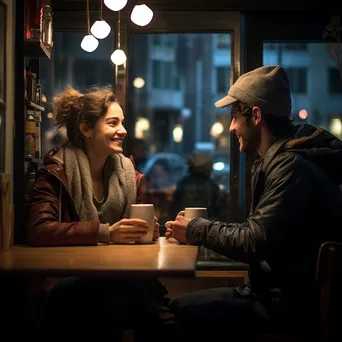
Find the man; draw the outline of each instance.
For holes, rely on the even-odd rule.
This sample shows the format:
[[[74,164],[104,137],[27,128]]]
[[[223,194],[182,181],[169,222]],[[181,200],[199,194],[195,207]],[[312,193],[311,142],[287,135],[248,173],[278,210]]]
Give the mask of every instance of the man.
[[[291,124],[291,97],[289,81],[286,71],[280,66],[263,66],[241,76],[230,89],[227,96],[217,102],[216,106],[221,108],[231,105],[231,121],[230,132],[235,133],[239,141],[241,152],[256,151],[260,157],[252,167],[252,200],[250,213],[244,223],[217,222],[199,218],[191,220],[181,216],[168,223],[166,238],[173,237],[182,243],[201,245],[230,258],[249,264],[249,283],[234,289],[222,288],[205,290],[175,299],[171,304],[185,326],[201,327],[199,339],[208,331],[220,334],[224,329],[226,336],[250,334],[260,330],[281,329],[302,331],[306,329],[304,321],[314,326],[315,272],[318,250],[323,241],[341,239],[342,225],[342,194],[338,185],[342,183],[342,142],[328,132],[306,124],[295,126]]]

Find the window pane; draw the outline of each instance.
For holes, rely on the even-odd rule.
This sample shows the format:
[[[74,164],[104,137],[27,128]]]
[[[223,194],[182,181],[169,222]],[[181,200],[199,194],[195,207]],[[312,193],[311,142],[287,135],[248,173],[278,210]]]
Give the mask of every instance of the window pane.
[[[289,44],[285,43],[268,42],[264,43],[263,56],[263,64],[280,64],[285,67],[288,73],[291,85],[292,95],[292,115],[296,124],[307,122],[318,127],[322,127],[328,130],[337,137],[342,138],[342,74],[334,57],[334,53],[336,52],[337,44],[314,43],[301,44],[303,43],[293,43]]]
[[[125,153],[136,155],[140,169],[146,176],[148,183],[148,200],[155,204],[155,210],[162,226],[167,220],[174,219],[177,213],[186,206],[207,206],[212,217],[227,220],[228,214],[229,179],[230,167],[229,159],[230,149],[228,110],[215,109],[214,103],[220,98],[226,95],[230,84],[230,73],[231,57],[230,44],[231,38],[229,34],[134,34],[129,36],[129,52],[128,109],[130,140]],[[197,185],[193,185],[193,180],[186,178],[189,174],[188,159],[191,153],[205,151],[212,155],[213,161],[209,168],[209,178],[218,186],[219,192],[215,193],[215,187],[202,176],[196,177]],[[142,162],[141,139],[145,142],[146,161]],[[145,80],[143,87],[134,87],[137,77]],[[216,258],[216,254],[205,251],[207,258]],[[142,55],[140,45],[146,46],[146,55]],[[206,168],[203,161],[202,168]]]

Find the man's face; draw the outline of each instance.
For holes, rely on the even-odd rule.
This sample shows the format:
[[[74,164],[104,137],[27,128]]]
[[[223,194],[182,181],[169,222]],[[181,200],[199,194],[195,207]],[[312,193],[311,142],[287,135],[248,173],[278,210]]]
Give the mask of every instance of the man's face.
[[[250,152],[255,151],[258,147],[260,143],[260,130],[259,125],[256,124],[253,118],[252,108],[248,114],[243,114],[240,112],[236,111],[232,107],[232,119],[229,130],[232,133],[236,134],[237,138],[238,138],[241,152]]]

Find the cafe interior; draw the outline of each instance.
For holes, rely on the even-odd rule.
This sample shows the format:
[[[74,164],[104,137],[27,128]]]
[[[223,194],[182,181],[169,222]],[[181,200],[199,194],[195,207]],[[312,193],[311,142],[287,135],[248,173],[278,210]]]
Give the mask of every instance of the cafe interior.
[[[106,257],[108,251],[101,246],[96,252],[92,249],[71,247],[51,247],[25,250],[27,203],[37,170],[43,166],[44,155],[51,149],[59,146],[66,136],[63,129],[56,127],[53,112],[53,99],[69,85],[83,93],[94,86],[112,86],[123,109],[128,134],[124,142],[124,155],[134,157],[138,170],[146,176],[148,203],[153,203],[163,238],[166,221],[172,220],[180,209],[173,205],[173,196],[178,183],[188,172],[188,158],[194,153],[210,153],[212,166],[211,178],[219,188],[219,201],[213,218],[229,222],[243,222],[248,213],[251,200],[251,166],[257,155],[240,153],[237,139],[229,132],[230,110],[215,108],[214,103],[224,95],[241,74],[263,65],[282,64],[288,72],[292,89],[292,115],[296,123],[310,123],[324,128],[342,139],[342,44],[341,39],[342,15],[336,2],[300,0],[293,1],[209,0],[43,0],[0,0],[0,208],[0,288],[1,308],[6,318],[0,325],[0,335],[37,337],[24,295],[27,285],[25,279],[42,276],[97,274],[155,275],[164,281],[171,297],[205,288],[238,285],[248,281],[248,266],[201,247],[181,246],[177,250],[162,244],[158,246],[136,246],[144,256],[138,266],[129,252],[121,248],[111,251],[113,259]],[[332,251],[323,261],[332,267],[323,267],[326,273],[320,274],[317,282],[323,287],[319,325],[307,334],[320,334],[321,341],[328,342],[331,331],[329,305],[332,300],[331,280],[342,267],[340,250],[339,258]],[[263,336],[258,337],[260,341],[305,341],[292,336]],[[126,340],[135,333],[127,332]],[[112,259],[118,260],[113,267]]]

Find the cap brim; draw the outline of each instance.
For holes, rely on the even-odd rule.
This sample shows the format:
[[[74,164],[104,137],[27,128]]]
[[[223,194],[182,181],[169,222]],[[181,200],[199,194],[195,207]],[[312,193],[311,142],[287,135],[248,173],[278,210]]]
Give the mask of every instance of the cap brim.
[[[229,95],[226,96],[215,103],[215,106],[218,108],[224,108],[232,104],[233,103],[238,101],[237,99]]]

